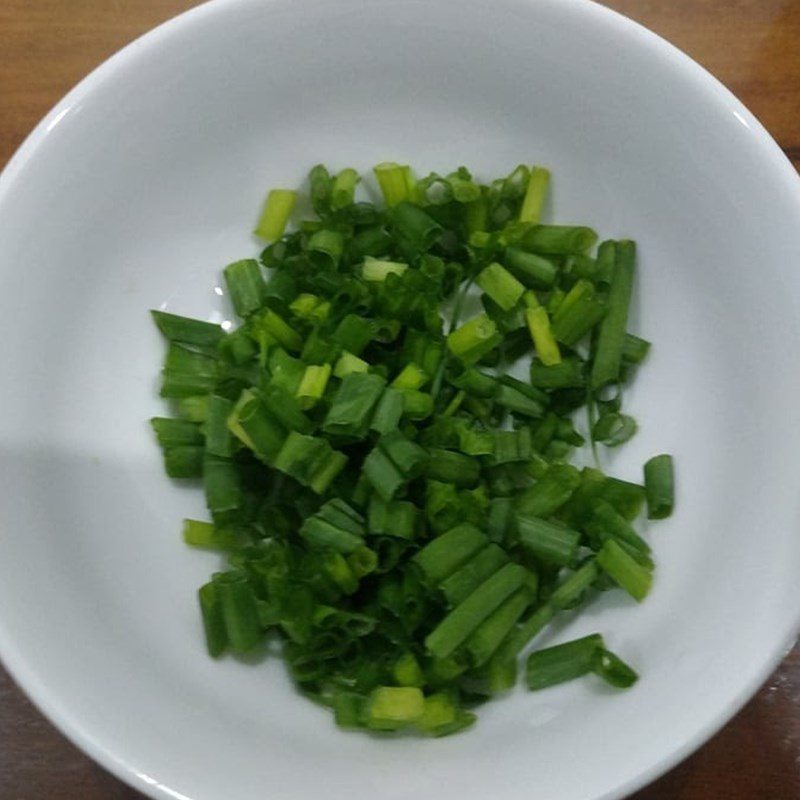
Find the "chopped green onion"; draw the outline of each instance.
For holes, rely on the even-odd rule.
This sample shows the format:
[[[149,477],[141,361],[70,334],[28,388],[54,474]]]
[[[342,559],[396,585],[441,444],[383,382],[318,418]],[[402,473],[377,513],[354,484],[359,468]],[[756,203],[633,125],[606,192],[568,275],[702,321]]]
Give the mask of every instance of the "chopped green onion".
[[[403,201],[411,199],[413,188],[413,180],[409,167],[390,162],[384,162],[374,167],[374,173],[377,179],[382,193],[387,206],[392,207]]]
[[[549,366],[558,365],[561,361],[560,351],[551,331],[549,318],[546,309],[540,306],[536,308],[526,310],[525,317],[539,359],[544,365]]]
[[[497,263],[492,263],[478,274],[474,282],[496,303],[503,309],[507,311],[513,308],[524,294],[525,287],[502,266]]]
[[[519,215],[520,222],[539,223],[542,211],[549,187],[550,173],[547,169],[535,166],[531,169],[524,199]]]
[[[401,390],[418,390],[428,382],[429,376],[419,366],[410,361],[389,385],[393,388]]]
[[[167,340],[197,347],[215,347],[225,336],[225,332],[220,325],[176,315],[158,310],[152,310],[151,314],[158,328]]]
[[[464,600],[480,585],[510,560],[504,550],[495,544],[488,544],[441,583],[440,588],[449,605],[454,608]]]
[[[331,374],[331,368],[330,364],[326,364],[319,366],[311,365],[307,367],[297,389],[296,396],[300,402],[301,408],[308,409],[314,406],[323,396],[329,379]]]
[[[592,671],[597,652],[603,647],[603,638],[598,634],[593,634],[582,638],[551,647],[536,651],[529,656],[526,663],[526,682],[529,690],[539,690],[584,676]]]
[[[516,520],[519,544],[542,562],[562,566],[570,564],[576,557],[581,533],[568,528],[533,516],[518,514]]]
[[[522,241],[523,246],[537,253],[560,255],[585,253],[597,242],[597,233],[590,228],[578,226],[546,225],[536,225],[523,236]]]
[[[530,592],[524,586],[510,596],[487,618],[478,626],[468,639],[466,643],[466,649],[469,654],[472,664],[477,667],[484,665],[491,658],[522,615],[531,602]]]
[[[436,658],[442,659],[452,654],[474,631],[489,616],[511,595],[524,584],[526,577],[526,570],[518,564],[507,564],[484,582],[466,599],[448,614],[425,639],[425,644],[429,652]]]
[[[369,373],[350,373],[344,377],[339,388],[334,396],[329,410],[323,424],[323,431],[328,434],[358,438],[363,438],[369,430],[372,414],[386,387],[386,382],[380,375]]]
[[[630,241],[621,241],[616,244],[616,255],[608,302],[608,311],[601,323],[591,373],[591,384],[593,388],[599,388],[618,379],[624,347],[628,314],[632,292],[635,256],[635,244]]]
[[[566,295],[552,314],[552,321],[553,333],[557,340],[568,346],[572,346],[581,340],[606,314],[606,307],[598,297],[595,288],[589,281],[579,279]]]
[[[207,649],[210,655],[215,658],[223,653],[228,644],[228,638],[219,590],[217,584],[213,582],[209,582],[200,587],[198,594]]]
[[[509,246],[505,251],[505,265],[514,276],[526,286],[532,288],[551,288],[555,282],[557,274],[557,266],[550,260],[540,255],[528,252],[518,247]]]
[[[674,504],[674,480],[673,461],[671,456],[667,454],[661,454],[650,459],[644,466],[645,489],[648,511],[648,518],[653,519],[661,519],[671,516]]]
[[[390,274],[397,275],[401,275],[408,269],[408,265],[404,263],[378,259],[367,255],[362,266],[362,276],[366,281],[383,282]]]
[[[270,191],[267,197],[264,208],[255,228],[255,234],[266,241],[273,241],[279,239],[283,234],[291,214],[296,204],[297,194],[294,190],[275,189]]]
[[[596,651],[592,667],[593,671],[611,685],[618,688],[628,688],[638,681],[638,674],[615,654],[602,647]]]
[[[420,570],[428,583],[432,585],[439,585],[475,554],[489,544],[484,534],[474,525],[463,523],[442,534],[434,539],[414,556],[413,561]]]
[[[365,361],[356,356],[351,353],[345,351],[339,358],[333,370],[334,377],[342,378],[352,373],[366,373],[369,369],[369,364]]]
[[[597,555],[597,562],[604,571],[610,577],[636,600],[640,602],[646,597],[650,590],[652,582],[652,572],[644,566],[640,564],[618,543],[613,539],[606,539]]]
[[[242,317],[246,317],[259,309],[264,303],[266,290],[266,286],[259,263],[254,259],[246,259],[230,263],[224,270],[224,276],[233,305],[237,314]]]
[[[397,687],[381,686],[373,690],[368,700],[366,711],[367,723],[368,727],[377,730],[393,730],[410,724],[422,717],[424,710],[424,696],[421,690],[415,687]]]

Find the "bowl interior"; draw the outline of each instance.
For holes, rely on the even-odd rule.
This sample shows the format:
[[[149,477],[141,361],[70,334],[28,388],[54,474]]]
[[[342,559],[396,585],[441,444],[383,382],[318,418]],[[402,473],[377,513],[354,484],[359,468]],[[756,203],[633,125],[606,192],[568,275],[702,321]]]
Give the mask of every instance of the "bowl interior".
[[[155,796],[198,799],[311,798],[323,787],[331,800],[363,792],[379,798],[451,797],[615,798],[663,770],[722,723],[753,690],[794,631],[798,613],[797,579],[798,373],[783,355],[798,347],[798,183],[775,146],[748,112],[690,61],[635,25],[590,3],[510,0],[336,0],[228,0],[200,8],[140,41],[82,84],[46,119],[0,180],[0,272],[4,280],[0,444],[0,646],[8,666],[56,722],[108,767]],[[215,663],[205,657],[194,592],[219,563],[215,556],[186,550],[178,535],[181,518],[204,514],[200,491],[166,481],[146,419],[165,410],[155,393],[162,346],[146,311],[154,306],[220,321],[231,317],[219,287],[221,266],[259,251],[249,232],[267,188],[297,185],[315,162],[365,171],[382,159],[412,163],[420,173],[466,165],[483,179],[507,172],[520,162],[546,164],[554,174],[551,219],[592,224],[605,237],[634,237],[641,247],[634,330],[655,342],[627,400],[642,429],[607,465],[621,477],[640,481],[643,460],[658,452],[674,452],[678,471],[678,513],[651,531],[659,570],[654,592],[643,606],[609,595],[541,641],[599,632],[642,673],[636,689],[619,695],[589,680],[532,695],[520,690],[483,708],[472,733],[439,741],[375,739],[337,732],[326,712],[296,696],[277,657],[255,666],[230,658]]]

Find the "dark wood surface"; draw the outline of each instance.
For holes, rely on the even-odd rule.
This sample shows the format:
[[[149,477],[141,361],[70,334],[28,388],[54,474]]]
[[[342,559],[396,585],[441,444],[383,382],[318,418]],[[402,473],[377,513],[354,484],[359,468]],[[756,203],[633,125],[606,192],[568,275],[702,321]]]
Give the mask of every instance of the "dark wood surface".
[[[4,164],[44,113],[85,74],[126,43],[162,21],[196,4],[190,0],[0,0],[0,166]],[[609,0],[608,5],[647,25],[689,53],[733,90],[773,134],[796,167],[800,168],[800,0]],[[792,800],[800,797],[800,650],[796,647],[757,695],[717,736],[665,777],[638,793],[631,800]],[[0,668],[0,800],[135,800],[141,796],[112,777],[72,746],[44,719]]]

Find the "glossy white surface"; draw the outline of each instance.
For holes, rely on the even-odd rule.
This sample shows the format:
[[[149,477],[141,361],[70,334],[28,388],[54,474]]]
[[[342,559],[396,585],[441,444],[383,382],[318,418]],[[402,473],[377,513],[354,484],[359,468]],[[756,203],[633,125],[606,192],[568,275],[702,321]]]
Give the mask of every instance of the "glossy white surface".
[[[764,679],[796,632],[800,604],[797,476],[800,472],[799,377],[792,355],[800,349],[798,254],[800,250],[800,180],[748,111],[696,65],[652,34],[599,6],[577,0],[221,0],[191,12],[144,37],[91,75],[46,118],[0,177],[0,327],[0,651],[3,661],[51,719],[106,767],[155,798],[257,800],[457,798],[592,800],[619,798],[672,765],[721,725]],[[485,707],[473,732],[444,740],[381,740],[337,732],[326,712],[295,696],[277,659],[257,666],[205,658],[193,591],[217,565],[215,557],[185,550],[178,537],[180,518],[203,512],[199,492],[167,482],[145,419],[163,410],[154,390],[162,345],[145,311],[153,306],[220,320],[226,313],[213,289],[223,264],[259,250],[248,232],[266,188],[297,183],[314,162],[365,169],[386,158],[413,163],[421,171],[467,165],[485,179],[524,161],[548,164],[555,174],[554,218],[592,224],[606,236],[634,236],[641,245],[637,329],[656,344],[628,399],[642,430],[610,466],[622,477],[638,479],[642,462],[657,451],[675,453],[679,480],[677,514],[651,530],[659,568],[653,596],[642,606],[609,596],[545,641],[598,631],[643,674],[635,689],[618,695],[590,680],[536,694],[518,693]]]

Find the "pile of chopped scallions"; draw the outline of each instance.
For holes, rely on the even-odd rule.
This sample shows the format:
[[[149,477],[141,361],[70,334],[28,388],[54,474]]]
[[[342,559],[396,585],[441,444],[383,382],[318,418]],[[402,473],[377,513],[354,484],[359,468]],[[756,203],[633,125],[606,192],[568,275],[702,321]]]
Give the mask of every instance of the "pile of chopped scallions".
[[[189,545],[225,552],[228,566],[198,590],[209,654],[249,653],[276,635],[291,674],[301,691],[331,708],[341,727],[388,731],[410,729],[437,737],[472,725],[474,707],[515,684],[519,653],[558,615],[571,613],[603,591],[620,588],[641,602],[650,590],[654,565],[649,546],[632,525],[645,503],[649,519],[666,518],[674,506],[672,457],[658,454],[644,466],[643,486],[570,464],[570,456],[586,442],[577,429],[586,420],[591,445],[618,446],[635,434],[636,422],[621,411],[621,391],[649,350],[649,343],[627,330],[635,266],[633,241],[603,241],[594,252],[597,235],[590,227],[540,224],[550,177],[544,168],[519,166],[507,177],[480,185],[466,169],[416,180],[408,167],[385,162],[374,169],[384,204],[355,201],[358,172],[312,168],[309,199],[316,215],[285,233],[298,194],[288,190],[270,191],[255,233],[270,243],[257,259],[237,260],[223,270],[228,293],[242,324],[229,332],[214,324],[154,310],[155,322],[168,343],[160,394],[174,402],[176,417],[152,419],[169,477],[202,480],[212,522],[185,520],[182,536]],[[595,635],[533,652],[526,661],[526,683],[535,691],[591,672],[618,688],[632,685],[638,676]],[[526,380],[510,376],[509,367],[525,364]]]

